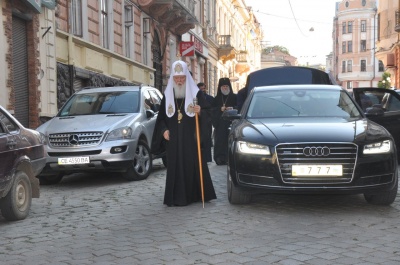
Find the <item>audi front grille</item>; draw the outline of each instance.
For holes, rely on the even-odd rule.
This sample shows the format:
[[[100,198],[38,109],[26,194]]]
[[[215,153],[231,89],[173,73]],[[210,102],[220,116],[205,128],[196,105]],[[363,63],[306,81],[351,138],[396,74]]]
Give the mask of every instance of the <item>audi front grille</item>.
[[[82,146],[91,146],[99,144],[104,133],[100,132],[75,132],[73,133],[66,133],[50,134],[49,137],[49,144],[54,147],[61,147]]]
[[[344,143],[340,144],[332,143],[302,143],[300,144],[281,144],[277,145],[276,150],[279,166],[281,173],[282,179],[284,183],[301,184],[332,184],[347,183],[352,182],[357,156],[358,145]],[[342,165],[343,172],[342,176],[318,176],[296,177],[292,176],[292,165]]]

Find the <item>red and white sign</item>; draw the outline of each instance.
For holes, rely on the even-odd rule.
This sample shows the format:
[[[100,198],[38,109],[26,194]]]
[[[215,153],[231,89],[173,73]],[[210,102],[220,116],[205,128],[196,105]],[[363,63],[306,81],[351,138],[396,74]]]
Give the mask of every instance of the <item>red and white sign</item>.
[[[181,56],[194,56],[195,54],[195,47],[194,42],[180,42],[180,52]]]

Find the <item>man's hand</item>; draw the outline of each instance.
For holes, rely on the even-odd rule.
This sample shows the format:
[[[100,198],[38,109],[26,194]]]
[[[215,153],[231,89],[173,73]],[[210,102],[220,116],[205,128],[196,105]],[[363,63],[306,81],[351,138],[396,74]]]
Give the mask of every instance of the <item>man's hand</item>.
[[[167,131],[164,131],[163,135],[164,139],[167,139],[165,140],[169,141],[169,130],[165,130]]]
[[[194,113],[200,113],[201,109],[200,105],[196,105],[193,107]]]

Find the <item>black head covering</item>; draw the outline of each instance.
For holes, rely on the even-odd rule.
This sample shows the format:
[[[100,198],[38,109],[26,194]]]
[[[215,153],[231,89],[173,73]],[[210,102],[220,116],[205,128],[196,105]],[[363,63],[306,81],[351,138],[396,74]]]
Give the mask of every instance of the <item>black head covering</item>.
[[[229,79],[230,78],[220,78],[218,83],[218,87],[217,94],[213,102],[213,106],[222,106],[225,101],[226,106],[233,107],[237,106],[236,105],[236,94],[233,93],[231,82]],[[225,95],[222,94],[221,87],[221,86],[228,85],[230,89],[229,94],[225,96]]]

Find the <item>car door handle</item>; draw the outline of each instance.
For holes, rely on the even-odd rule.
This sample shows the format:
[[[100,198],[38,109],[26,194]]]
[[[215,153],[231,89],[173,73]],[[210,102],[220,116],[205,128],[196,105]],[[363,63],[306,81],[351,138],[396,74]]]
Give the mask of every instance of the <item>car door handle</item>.
[[[12,140],[11,141],[7,141],[6,146],[10,147],[8,148],[12,148],[16,145],[16,141]]]

